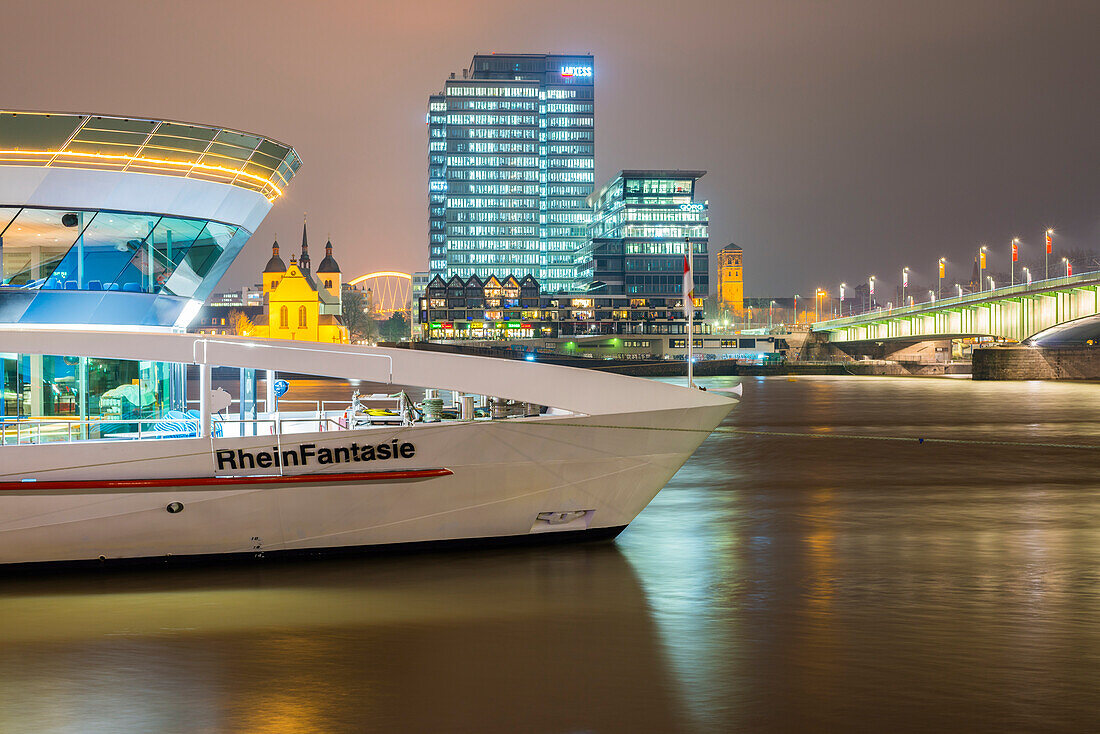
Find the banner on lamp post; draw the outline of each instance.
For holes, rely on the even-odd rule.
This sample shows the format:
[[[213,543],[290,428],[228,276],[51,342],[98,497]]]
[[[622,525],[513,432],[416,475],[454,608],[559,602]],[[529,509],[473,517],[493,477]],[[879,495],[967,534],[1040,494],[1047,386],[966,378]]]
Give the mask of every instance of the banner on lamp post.
[[[693,298],[693,276],[691,260],[685,253],[684,260],[683,291],[683,308],[686,317],[690,318],[693,314],[694,305]]]

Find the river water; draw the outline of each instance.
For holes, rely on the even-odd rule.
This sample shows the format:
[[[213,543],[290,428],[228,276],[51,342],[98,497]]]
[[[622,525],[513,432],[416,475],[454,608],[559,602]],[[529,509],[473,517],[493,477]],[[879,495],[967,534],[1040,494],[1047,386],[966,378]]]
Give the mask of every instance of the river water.
[[[744,401],[615,543],[296,562],[0,578],[0,732],[344,732],[1095,731],[1100,729],[1100,489],[1096,474],[1099,384],[979,383],[952,378],[745,378]],[[710,386],[730,385],[736,378],[712,378]]]

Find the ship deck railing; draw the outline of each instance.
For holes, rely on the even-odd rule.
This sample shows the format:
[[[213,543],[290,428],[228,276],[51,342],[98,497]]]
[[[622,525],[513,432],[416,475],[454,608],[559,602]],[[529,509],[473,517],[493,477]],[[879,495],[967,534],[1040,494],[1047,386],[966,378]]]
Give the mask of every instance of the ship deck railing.
[[[86,418],[17,416],[1,416],[0,421],[0,446],[99,441],[142,440],[193,438],[198,436],[200,419],[196,417],[186,418]],[[430,424],[462,422],[458,419],[445,418],[437,421],[410,421],[402,415],[362,415],[350,416],[346,404],[339,410],[327,408],[324,404],[332,401],[299,401],[317,403],[317,411],[279,411],[274,414],[257,413],[256,417],[240,418],[232,415],[212,414],[212,435],[215,439],[368,429]],[[472,419],[477,422],[533,416],[512,414],[507,416],[480,416]],[[550,409],[548,415],[563,415],[572,413]]]
[[[2,417],[0,421],[0,446],[97,441],[143,440],[198,437],[199,419],[166,418],[76,419],[57,417]],[[317,417],[311,414],[282,414],[243,419],[233,417],[213,416],[213,438],[227,438],[347,430],[347,425],[334,415]]]

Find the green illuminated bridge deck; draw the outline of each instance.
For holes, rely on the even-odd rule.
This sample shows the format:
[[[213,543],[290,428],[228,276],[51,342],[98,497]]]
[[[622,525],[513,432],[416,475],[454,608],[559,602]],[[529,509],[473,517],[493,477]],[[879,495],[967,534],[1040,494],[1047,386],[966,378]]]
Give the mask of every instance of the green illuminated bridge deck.
[[[964,337],[969,336],[994,336],[1020,341],[1050,327],[1076,319],[1100,313],[1100,272],[1091,272],[1000,288],[900,308],[880,309],[853,316],[819,322],[813,325],[813,332],[826,334],[829,342],[846,342],[895,339]]]
[[[271,202],[281,195],[302,163],[291,146],[260,136],[219,127],[133,117],[17,111],[0,111],[0,166],[36,166],[123,171],[178,176],[219,182],[259,192]]]

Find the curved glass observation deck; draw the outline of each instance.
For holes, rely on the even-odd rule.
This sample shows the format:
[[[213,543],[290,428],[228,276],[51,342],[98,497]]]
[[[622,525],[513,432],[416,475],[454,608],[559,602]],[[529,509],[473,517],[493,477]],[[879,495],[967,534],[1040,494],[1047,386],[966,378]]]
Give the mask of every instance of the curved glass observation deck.
[[[288,146],[260,136],[216,127],[129,117],[0,111],[0,323],[184,327],[204,301],[302,164],[296,152]]]
[[[40,166],[141,172],[214,181],[260,192],[270,201],[281,195],[301,164],[298,154],[289,146],[261,136],[219,127],[150,119],[96,115],[15,111],[0,111],[0,165]]]
[[[0,322],[53,323],[77,323],[163,325],[167,316],[174,322],[188,299],[204,300],[251,234],[242,228],[216,222],[146,214],[120,212],[0,207]],[[177,297],[160,301],[128,297],[104,299],[104,294],[149,294]],[[56,291],[66,291],[65,298],[56,298]]]

